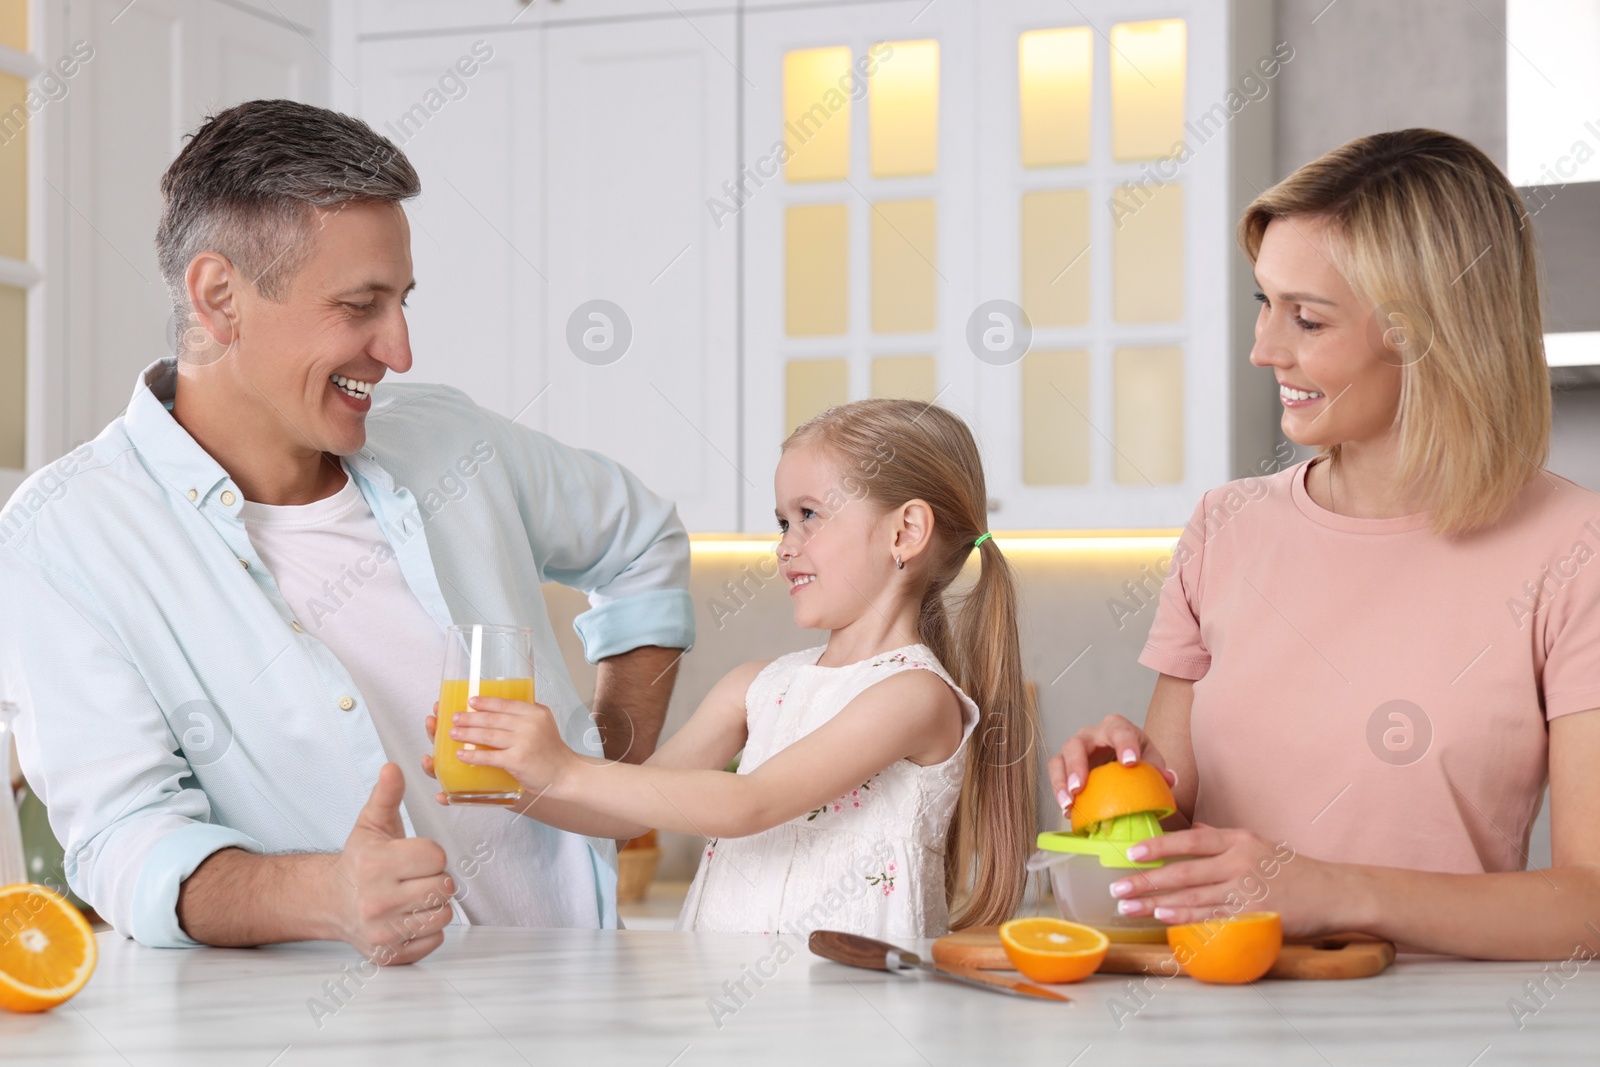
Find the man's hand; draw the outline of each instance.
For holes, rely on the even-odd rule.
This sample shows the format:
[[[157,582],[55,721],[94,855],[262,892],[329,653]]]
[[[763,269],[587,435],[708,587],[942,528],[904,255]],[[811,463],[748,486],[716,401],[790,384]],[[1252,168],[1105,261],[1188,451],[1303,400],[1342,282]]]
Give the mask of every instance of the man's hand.
[[[180,886],[176,913],[183,932],[200,943],[228,948],[316,939],[345,941],[379,965],[415,962],[438,946],[452,914],[449,899],[455,888],[445,871],[446,855],[433,840],[405,837],[399,810],[405,782],[397,764],[384,764],[369,800],[358,816],[342,853],[258,854],[234,848],[221,849],[205,859]]]
[[[334,865],[340,877],[333,885],[341,892],[337,920],[341,938],[381,965],[409,963],[426,956],[443,942],[443,929],[453,917],[449,899],[455,888],[445,869],[447,858],[443,849],[430,839],[406,837],[399,811],[405,783],[399,766],[389,763],[380,770],[378,781]]]

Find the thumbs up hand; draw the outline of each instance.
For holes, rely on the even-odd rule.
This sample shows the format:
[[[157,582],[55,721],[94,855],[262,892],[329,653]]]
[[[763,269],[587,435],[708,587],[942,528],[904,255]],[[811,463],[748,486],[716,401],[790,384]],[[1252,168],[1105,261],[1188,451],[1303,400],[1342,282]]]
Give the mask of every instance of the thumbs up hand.
[[[336,883],[342,893],[340,936],[364,955],[381,965],[415,962],[437,948],[452,914],[449,898],[455,887],[445,868],[447,858],[441,846],[426,838],[407,838],[399,812],[405,783],[398,765],[389,762],[382,767],[376,784],[334,865],[340,876]]]

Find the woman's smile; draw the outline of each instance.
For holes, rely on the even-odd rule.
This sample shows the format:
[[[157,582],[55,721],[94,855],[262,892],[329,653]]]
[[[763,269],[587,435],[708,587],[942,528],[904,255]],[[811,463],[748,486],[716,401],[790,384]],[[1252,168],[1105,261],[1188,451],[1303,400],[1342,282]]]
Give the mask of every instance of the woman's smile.
[[[1325,399],[1325,394],[1314,389],[1294,387],[1280,381],[1279,399],[1285,408],[1294,409],[1301,409],[1310,407]]]

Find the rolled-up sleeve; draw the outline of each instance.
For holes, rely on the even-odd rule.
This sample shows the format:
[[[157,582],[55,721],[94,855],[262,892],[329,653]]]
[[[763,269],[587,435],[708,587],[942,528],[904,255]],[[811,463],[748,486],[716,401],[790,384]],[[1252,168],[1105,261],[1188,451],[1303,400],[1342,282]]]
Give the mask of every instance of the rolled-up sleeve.
[[[181,929],[176,913],[179,886],[206,857],[225,847],[265,851],[251,836],[211,822],[209,798],[196,785],[163,713],[140,673],[96,613],[92,598],[68,578],[52,574],[9,547],[0,547],[0,589],[10,610],[0,613],[0,683],[21,708],[17,729],[18,753],[30,787],[48,808],[51,827],[65,851],[64,874],[69,886],[119,932],[155,948],[197,945]]]
[[[589,663],[645,645],[688,649],[696,636],[693,603],[688,591],[690,560],[688,536],[672,502],[655,495],[632,472],[600,453],[568,446],[498,415],[491,415],[497,437],[510,457],[524,523],[544,580],[554,581],[586,592],[592,608],[573,621]]]

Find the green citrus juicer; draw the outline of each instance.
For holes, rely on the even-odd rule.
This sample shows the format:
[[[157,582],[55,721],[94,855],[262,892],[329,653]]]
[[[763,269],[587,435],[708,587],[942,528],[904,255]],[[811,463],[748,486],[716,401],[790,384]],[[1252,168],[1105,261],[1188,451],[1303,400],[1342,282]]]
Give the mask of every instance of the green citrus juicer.
[[[1147,916],[1123,916],[1117,910],[1118,900],[1110,894],[1110,885],[1136,871],[1162,867],[1165,860],[1137,862],[1126,859],[1127,848],[1164,833],[1159,821],[1173,814],[1177,806],[1161,773],[1148,764],[1136,764],[1131,769],[1108,763],[1090,772],[1090,780],[1075,802],[1089,809],[1082,814],[1074,810],[1074,831],[1047,831],[1037,835],[1038,850],[1027,865],[1029,871],[1048,870],[1063,918],[1099,929],[1113,942],[1165,942],[1166,924]],[[1131,788],[1117,789],[1117,785],[1130,775],[1137,777]],[[1127,805],[1136,805],[1146,810],[1127,811]],[[1120,808],[1121,814],[1105,815]]]

